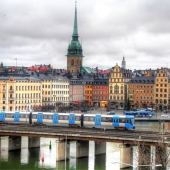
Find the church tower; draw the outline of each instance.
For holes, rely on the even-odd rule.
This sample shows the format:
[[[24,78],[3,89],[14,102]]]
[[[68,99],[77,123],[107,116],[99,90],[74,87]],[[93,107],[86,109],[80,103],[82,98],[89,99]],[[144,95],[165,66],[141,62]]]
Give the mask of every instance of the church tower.
[[[78,33],[77,16],[77,7],[75,4],[75,8],[74,25],[72,37],[71,43],[69,44],[67,52],[67,71],[74,72],[80,72],[81,70],[82,65],[83,61],[82,47],[80,43],[79,44],[78,36],[79,38]]]
[[[123,57],[122,64],[122,68],[126,69],[126,62],[124,56]]]

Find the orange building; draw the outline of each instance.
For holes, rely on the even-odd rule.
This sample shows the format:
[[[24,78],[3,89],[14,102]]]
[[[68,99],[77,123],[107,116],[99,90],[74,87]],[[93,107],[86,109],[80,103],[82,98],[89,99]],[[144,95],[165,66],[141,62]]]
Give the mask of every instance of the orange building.
[[[146,75],[148,76],[138,76],[130,80],[127,84],[128,84],[127,88],[128,92],[128,96],[130,100],[131,106],[132,107],[137,108],[141,108],[154,107],[154,81],[155,77],[148,74]]]

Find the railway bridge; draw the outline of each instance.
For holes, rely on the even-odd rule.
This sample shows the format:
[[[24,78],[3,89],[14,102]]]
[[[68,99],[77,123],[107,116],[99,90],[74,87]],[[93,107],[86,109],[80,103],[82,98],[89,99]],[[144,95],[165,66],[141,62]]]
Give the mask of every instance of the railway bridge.
[[[127,167],[128,165],[132,164],[132,159],[134,152],[132,151],[134,146],[138,147],[138,154],[139,164],[149,164],[153,156],[151,155],[159,155],[164,158],[167,157],[165,150],[169,147],[170,143],[170,133],[166,132],[143,131],[135,130],[98,129],[97,128],[93,129],[85,128],[74,128],[55,126],[45,126],[25,125],[20,125],[14,124],[10,125],[0,125],[0,136],[9,136],[9,150],[21,149],[21,136],[28,136],[28,148],[39,147],[40,145],[40,137],[51,138],[56,138],[56,161],[65,160],[66,154],[69,160],[69,141],[77,141],[76,150],[76,157],[78,158],[88,156],[89,146],[89,141],[94,141],[95,145],[95,154],[102,154],[106,152],[106,142],[120,143],[120,162],[125,162],[121,166],[121,168]],[[155,164],[162,164],[162,163],[158,156],[154,156]]]

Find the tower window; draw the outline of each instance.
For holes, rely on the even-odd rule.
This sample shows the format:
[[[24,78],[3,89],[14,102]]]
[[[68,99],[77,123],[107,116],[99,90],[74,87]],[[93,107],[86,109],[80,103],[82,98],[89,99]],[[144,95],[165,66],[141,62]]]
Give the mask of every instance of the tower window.
[[[72,58],[71,62],[71,65],[74,65],[74,60]]]

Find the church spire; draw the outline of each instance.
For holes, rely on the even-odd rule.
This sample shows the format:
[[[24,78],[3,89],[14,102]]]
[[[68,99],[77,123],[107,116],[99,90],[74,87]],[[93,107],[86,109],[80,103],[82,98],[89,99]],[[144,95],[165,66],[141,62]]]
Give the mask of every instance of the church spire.
[[[124,55],[123,54],[122,66],[122,68],[126,69],[126,63]]]
[[[72,37],[74,38],[75,37],[76,39],[76,36],[78,40],[78,31],[77,18],[77,2],[75,2],[75,10],[74,23],[73,33]]]
[[[77,16],[77,2],[75,2],[75,7],[74,24],[72,38],[72,39],[68,47],[67,52],[67,70],[71,72],[78,72],[76,71],[80,72],[82,67],[83,61],[83,56],[84,58],[83,53],[82,46],[79,41],[78,31]]]

